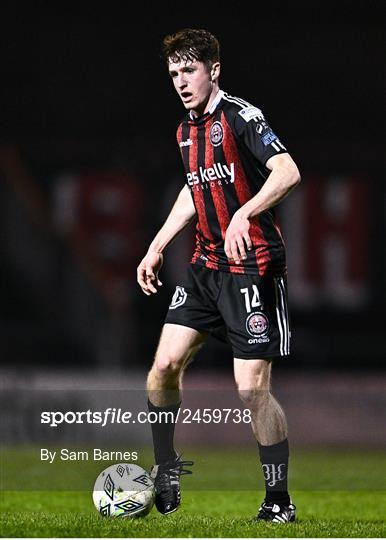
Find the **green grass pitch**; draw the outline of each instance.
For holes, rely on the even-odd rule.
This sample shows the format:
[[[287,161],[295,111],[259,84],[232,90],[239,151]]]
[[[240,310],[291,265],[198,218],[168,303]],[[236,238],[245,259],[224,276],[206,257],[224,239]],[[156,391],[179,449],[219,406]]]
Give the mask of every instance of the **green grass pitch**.
[[[250,451],[193,450],[184,453],[184,457],[195,460],[194,475],[182,478],[183,502],[178,512],[165,516],[160,515],[154,507],[146,518],[130,519],[101,518],[93,507],[90,490],[85,490],[84,486],[93,483],[98,473],[111,463],[60,463],[58,467],[49,469],[47,464],[39,465],[32,450],[16,450],[2,451],[1,537],[246,537],[384,537],[386,532],[386,488],[385,483],[386,457],[381,452],[307,451],[294,451],[291,460],[291,494],[298,509],[298,521],[290,524],[278,524],[256,523],[252,520],[263,497],[263,492],[254,490],[254,486],[262,487],[262,480],[259,474],[256,452]],[[13,480],[23,470],[27,471],[24,490],[18,489]],[[146,468],[151,462],[150,454],[145,452],[137,463]],[[41,474],[45,476],[39,484],[40,491],[31,489]],[[67,490],[64,479],[69,479],[76,490]]]

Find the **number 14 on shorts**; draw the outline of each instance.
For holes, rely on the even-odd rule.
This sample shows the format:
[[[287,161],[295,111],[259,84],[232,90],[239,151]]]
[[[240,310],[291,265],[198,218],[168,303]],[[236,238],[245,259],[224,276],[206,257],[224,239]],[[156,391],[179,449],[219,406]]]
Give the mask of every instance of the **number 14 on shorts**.
[[[263,304],[260,298],[259,291],[257,285],[253,284],[252,287],[252,294],[251,296],[249,288],[244,288],[240,289],[240,292],[244,295],[246,311],[249,313],[252,311],[252,308],[260,308],[262,311],[264,308]]]

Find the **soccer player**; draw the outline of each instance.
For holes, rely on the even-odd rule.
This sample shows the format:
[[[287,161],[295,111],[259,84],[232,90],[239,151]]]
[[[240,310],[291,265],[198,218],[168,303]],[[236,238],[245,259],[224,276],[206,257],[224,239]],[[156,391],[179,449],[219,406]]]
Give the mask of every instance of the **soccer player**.
[[[181,403],[181,382],[184,370],[209,334],[225,330],[233,351],[235,380],[241,400],[251,411],[253,433],[257,441],[265,481],[266,495],[256,519],[277,522],[295,521],[295,508],[288,493],[287,477],[289,453],[286,418],[282,408],[270,392],[272,360],[288,356],[290,348],[290,334],[287,301],[285,249],[280,229],[276,221],[274,208],[300,181],[299,171],[284,145],[270,127],[261,110],[242,99],[230,95],[219,88],[220,64],[220,49],[218,39],[206,30],[185,29],[163,39],[163,53],[173,85],[187,112],[177,130],[177,139],[186,173],[186,180],[164,224],[156,235],[137,270],[138,283],[146,295],[154,294],[162,284],[159,278],[164,250],[193,219],[197,220],[196,247],[184,278],[177,286],[168,310],[153,364],[148,376],[147,385],[150,411],[171,413],[175,419]],[[180,503],[179,476],[192,472],[184,468],[193,462],[181,461],[174,449],[174,423],[161,421],[151,425],[156,465],[152,470],[156,488],[156,507],[162,513],[167,514],[177,509]]]

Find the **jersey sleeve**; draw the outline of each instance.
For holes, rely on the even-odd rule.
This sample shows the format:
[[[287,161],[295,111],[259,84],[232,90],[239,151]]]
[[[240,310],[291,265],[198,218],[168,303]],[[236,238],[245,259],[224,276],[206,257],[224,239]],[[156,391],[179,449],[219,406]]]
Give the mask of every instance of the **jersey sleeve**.
[[[275,155],[288,152],[286,148],[271,128],[265,118],[261,110],[256,107],[250,106],[234,112],[234,128],[236,136],[241,139],[255,157],[264,165],[268,159]]]

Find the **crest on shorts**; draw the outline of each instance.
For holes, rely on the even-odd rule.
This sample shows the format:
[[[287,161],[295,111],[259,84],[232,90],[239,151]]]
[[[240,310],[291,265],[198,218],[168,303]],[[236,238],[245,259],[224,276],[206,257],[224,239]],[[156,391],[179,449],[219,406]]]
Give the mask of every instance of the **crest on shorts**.
[[[221,123],[222,122],[216,121],[212,124],[210,132],[210,140],[213,146],[218,146],[222,143],[224,135],[223,127]]]
[[[246,328],[248,333],[253,337],[261,337],[265,336],[268,332],[269,328],[269,322],[267,317],[261,312],[253,312],[247,317],[246,322]]]
[[[187,294],[184,288],[185,287],[177,286],[174,294],[172,298],[171,305],[170,303],[169,309],[175,309],[184,304],[187,298]]]

